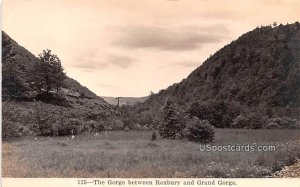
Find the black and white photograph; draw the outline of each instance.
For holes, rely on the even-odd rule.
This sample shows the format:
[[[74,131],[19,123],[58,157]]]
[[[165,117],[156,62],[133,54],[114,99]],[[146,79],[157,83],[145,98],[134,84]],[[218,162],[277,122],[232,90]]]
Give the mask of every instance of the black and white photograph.
[[[300,0],[2,0],[2,83],[1,87],[2,101],[2,178],[110,178],[108,185],[117,186],[123,185],[115,178],[132,179],[163,179],[147,185],[175,186],[182,185],[198,186],[215,185],[203,180],[177,183],[174,179],[211,179],[220,179],[219,186],[223,178],[269,178],[273,179],[300,178]],[[133,180],[127,180],[129,184],[138,184]]]

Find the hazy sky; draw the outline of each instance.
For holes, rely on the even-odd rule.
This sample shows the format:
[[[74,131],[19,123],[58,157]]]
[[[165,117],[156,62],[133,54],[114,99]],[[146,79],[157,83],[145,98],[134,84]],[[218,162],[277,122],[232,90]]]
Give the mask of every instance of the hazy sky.
[[[295,0],[3,0],[2,17],[3,30],[21,45],[37,56],[45,48],[51,49],[61,60],[64,68],[68,75],[101,96],[146,96],[151,91],[157,92],[186,77],[208,57],[220,48],[236,39],[242,34],[262,25],[268,25],[276,22],[285,24],[299,21],[300,15],[300,0]]]

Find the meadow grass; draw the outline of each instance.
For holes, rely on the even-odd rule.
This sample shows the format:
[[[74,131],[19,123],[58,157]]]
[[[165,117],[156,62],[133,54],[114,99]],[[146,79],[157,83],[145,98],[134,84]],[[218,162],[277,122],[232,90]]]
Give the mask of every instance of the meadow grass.
[[[295,163],[297,158],[300,158],[300,130],[260,130],[238,129],[217,129],[215,139],[212,145],[243,145],[255,143],[261,145],[276,145],[276,152],[206,152],[200,151],[200,144],[183,140],[173,140],[159,139],[151,142],[151,131],[111,131],[97,135],[93,134],[85,134],[76,136],[73,140],[69,137],[36,137],[24,137],[14,141],[7,142],[3,142],[3,177],[137,177],[212,177],[266,177],[279,170],[283,167]]]

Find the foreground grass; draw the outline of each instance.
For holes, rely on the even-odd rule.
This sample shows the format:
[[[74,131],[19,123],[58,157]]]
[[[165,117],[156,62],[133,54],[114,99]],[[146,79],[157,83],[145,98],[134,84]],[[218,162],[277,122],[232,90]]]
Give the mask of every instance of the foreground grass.
[[[26,137],[15,141],[3,143],[3,176],[6,177],[262,177],[269,176],[283,167],[295,163],[296,159],[300,157],[300,130],[256,130],[234,129],[217,129],[214,145],[234,145],[238,144],[243,145],[255,143],[259,145],[276,145],[276,152],[206,152],[200,151],[199,144],[181,140],[168,140],[162,139],[151,141],[151,132],[112,132],[102,133],[96,136],[92,134],[80,135],[72,140],[67,137],[58,137],[54,138],[44,137],[38,137],[36,141],[34,137]]]

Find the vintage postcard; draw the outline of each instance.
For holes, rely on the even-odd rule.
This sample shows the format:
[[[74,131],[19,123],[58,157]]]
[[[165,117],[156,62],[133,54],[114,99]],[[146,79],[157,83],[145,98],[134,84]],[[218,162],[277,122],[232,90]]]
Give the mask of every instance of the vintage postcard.
[[[2,186],[68,186],[239,186],[250,185],[261,186],[265,184],[299,186],[300,180],[300,1],[295,0],[83,0],[2,0],[2,83],[1,87],[2,101]]]

